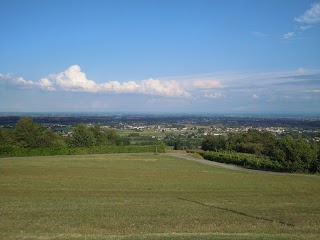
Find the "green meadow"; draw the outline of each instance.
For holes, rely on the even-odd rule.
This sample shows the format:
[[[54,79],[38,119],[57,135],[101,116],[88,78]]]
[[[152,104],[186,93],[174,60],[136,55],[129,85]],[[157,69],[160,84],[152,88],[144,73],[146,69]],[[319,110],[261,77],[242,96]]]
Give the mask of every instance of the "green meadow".
[[[6,158],[0,159],[0,239],[7,239],[320,239],[320,177],[307,175],[283,175],[243,172],[210,166],[174,157],[150,154],[115,154],[97,155]]]

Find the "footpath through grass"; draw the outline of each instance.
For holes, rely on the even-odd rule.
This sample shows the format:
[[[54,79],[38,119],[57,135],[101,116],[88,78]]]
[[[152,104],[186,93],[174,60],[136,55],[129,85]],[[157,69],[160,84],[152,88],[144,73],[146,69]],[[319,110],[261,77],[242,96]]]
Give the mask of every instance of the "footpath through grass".
[[[250,173],[218,168],[167,156],[148,154],[115,154],[113,155],[91,155],[11,158],[0,159],[0,239],[320,239],[320,179],[302,176],[285,176]]]

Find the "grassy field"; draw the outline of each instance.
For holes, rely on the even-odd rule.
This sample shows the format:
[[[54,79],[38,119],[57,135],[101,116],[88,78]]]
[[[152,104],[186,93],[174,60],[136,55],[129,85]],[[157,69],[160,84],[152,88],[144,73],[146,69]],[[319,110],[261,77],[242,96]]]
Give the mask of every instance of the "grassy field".
[[[110,155],[60,156],[0,159],[0,239],[239,239],[320,239],[320,178],[293,175],[289,176],[273,175],[242,172],[218,168],[167,156],[148,154],[116,154]]]

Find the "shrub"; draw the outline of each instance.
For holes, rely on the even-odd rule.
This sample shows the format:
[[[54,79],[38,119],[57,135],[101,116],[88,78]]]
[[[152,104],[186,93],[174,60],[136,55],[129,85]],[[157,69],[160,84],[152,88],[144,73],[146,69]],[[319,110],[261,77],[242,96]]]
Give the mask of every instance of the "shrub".
[[[49,148],[36,148],[30,149],[22,148],[4,147],[0,147],[0,157],[15,157],[36,156],[40,156],[63,155],[73,155],[96,154],[120,153],[134,153],[153,152],[157,152],[161,153],[165,152],[165,145],[157,145],[141,146],[131,145],[129,146],[99,146],[87,147],[79,148],[81,147]]]
[[[224,163],[239,165],[248,168],[262,170],[283,171],[284,169],[282,165],[279,162],[270,160],[269,157],[252,154],[243,153],[231,152],[225,152],[203,151],[199,151],[201,152],[197,152],[204,158],[208,160]]]

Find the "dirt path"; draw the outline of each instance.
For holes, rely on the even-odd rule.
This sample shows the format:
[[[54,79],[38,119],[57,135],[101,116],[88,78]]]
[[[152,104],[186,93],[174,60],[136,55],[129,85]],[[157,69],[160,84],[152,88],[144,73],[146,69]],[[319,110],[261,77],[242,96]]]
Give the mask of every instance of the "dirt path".
[[[230,164],[221,163],[202,159],[195,158],[182,153],[164,153],[163,155],[169,156],[176,157],[188,160],[207,165],[234,170],[238,171],[256,173],[260,174],[279,175],[299,176],[306,177],[320,178],[320,175],[302,174],[287,173],[277,172],[265,171],[259,170],[249,169],[234,165]]]

